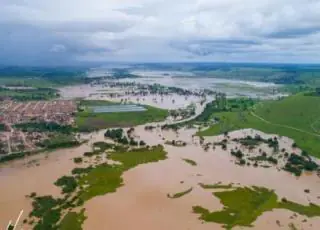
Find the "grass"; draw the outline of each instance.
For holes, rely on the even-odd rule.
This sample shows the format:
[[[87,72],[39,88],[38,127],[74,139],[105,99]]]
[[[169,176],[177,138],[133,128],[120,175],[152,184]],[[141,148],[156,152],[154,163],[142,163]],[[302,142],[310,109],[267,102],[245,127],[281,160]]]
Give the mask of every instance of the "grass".
[[[76,123],[80,131],[90,131],[97,130],[105,128],[120,127],[127,127],[134,126],[146,123],[160,121],[164,120],[168,116],[168,112],[169,111],[149,106],[143,106],[148,110],[139,112],[127,112],[105,113],[94,113],[90,111],[86,111],[78,112],[76,116]]]
[[[64,216],[59,225],[59,229],[62,230],[82,230],[82,225],[86,218],[84,214],[84,209],[82,209],[80,213],[74,212],[69,212]]]
[[[88,173],[82,177],[79,181],[79,185],[85,188],[79,192],[79,197],[82,201],[86,201],[96,196],[103,195],[107,193],[112,193],[116,191],[120,187],[123,185],[123,180],[121,176],[123,172],[120,168],[116,166],[112,166],[105,164],[98,166],[94,168]]]
[[[224,206],[223,210],[211,212],[208,210],[200,206],[194,206],[193,209],[194,213],[200,214],[200,219],[201,219],[207,222],[213,222],[221,224],[227,229],[231,229],[236,226],[252,227],[257,218],[265,212],[275,209],[286,209],[309,217],[320,216],[320,207],[316,205],[310,204],[309,206],[305,206],[288,201],[283,202],[278,202],[278,198],[274,191],[261,187],[245,187],[243,188],[239,188],[229,191],[215,192],[213,193],[221,202]]]
[[[70,125],[61,125],[57,123],[53,122],[26,122],[28,123],[23,123],[15,124],[14,127],[23,131],[24,132],[55,132],[68,134],[73,132],[74,130],[72,126]]]
[[[320,97],[314,96],[305,96],[301,94],[288,97],[282,100],[265,102],[260,104],[256,107],[255,112],[256,114],[273,123],[291,126],[297,128],[310,132],[320,134],[319,119],[320,121]],[[315,127],[312,125],[315,124]]]
[[[177,193],[176,193],[172,195],[168,194],[167,196],[170,198],[174,199],[182,197],[190,193],[193,189],[192,186],[190,189]]]
[[[222,134],[226,132],[242,129],[249,128],[257,129],[266,133],[275,134],[282,136],[286,136],[293,139],[300,148],[306,151],[311,155],[318,157],[320,157],[320,137],[314,132],[312,133],[310,125],[315,124],[317,125],[315,116],[320,117],[320,107],[315,103],[320,103],[320,99],[314,99],[314,97],[300,95],[296,95],[285,99],[282,101],[266,102],[261,104],[256,110],[258,115],[271,122],[271,123],[266,122],[252,115],[250,111],[240,112],[221,112],[212,115],[219,120],[219,123],[210,127],[210,128],[197,133],[201,136],[210,136]],[[304,104],[308,104],[308,106],[318,108],[314,110],[307,109]],[[267,112],[262,115],[262,111],[269,111],[269,114],[264,117]],[[302,131],[288,127],[286,126],[291,126],[299,129],[303,129]],[[293,108],[289,109],[289,104]],[[271,105],[274,104],[274,109]],[[279,106],[284,104],[284,107]],[[299,113],[303,115],[298,116]],[[310,102],[308,98],[311,98]]]
[[[198,164],[194,161],[189,159],[184,159],[186,158],[182,159],[183,160],[187,163],[193,166],[196,166]]]
[[[56,98],[59,96],[58,91],[54,89],[48,88],[41,88],[21,89],[11,89],[0,87],[0,96],[3,97],[9,97],[14,100],[21,101],[41,100],[48,100]]]
[[[73,135],[58,133],[49,139],[47,139],[38,144],[41,147],[47,150],[52,150],[60,148],[67,148],[79,146],[82,143],[78,141],[77,141]]]
[[[289,201],[281,201],[278,205],[278,207],[277,208],[290,210],[290,211],[309,217],[313,217],[320,216],[320,207],[317,205],[311,203],[307,206],[299,204]]]
[[[115,105],[120,104],[115,102],[104,100],[81,100],[80,102],[80,106],[100,106]]]
[[[233,188],[232,184],[225,185],[223,184],[218,183],[214,184],[207,184],[199,183],[200,184],[198,185],[204,189],[229,189]]]

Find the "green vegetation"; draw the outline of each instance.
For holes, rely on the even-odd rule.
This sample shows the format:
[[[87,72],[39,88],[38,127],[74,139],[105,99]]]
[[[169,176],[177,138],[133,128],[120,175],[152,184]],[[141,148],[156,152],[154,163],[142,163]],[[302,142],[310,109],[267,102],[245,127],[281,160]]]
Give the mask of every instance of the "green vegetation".
[[[307,206],[288,201],[286,199],[282,199],[282,201],[278,203],[278,204],[277,208],[282,209],[286,209],[299,214],[302,215],[309,217],[313,217],[320,216],[320,208],[318,205],[311,203]]]
[[[59,148],[68,148],[72,147],[79,146],[81,143],[75,139],[73,135],[62,134],[59,134],[55,135],[49,139],[47,139],[42,142],[37,144],[38,146],[43,148],[47,150],[51,150]]]
[[[94,149],[98,148],[100,150],[98,151],[104,152],[105,150],[114,148],[114,144],[107,143],[102,141],[97,142],[93,143],[93,148],[96,148]]]
[[[81,157],[77,157],[73,159],[74,161],[74,163],[79,164],[83,162],[83,159]]]
[[[84,222],[86,218],[84,214],[84,209],[82,209],[80,213],[72,212],[67,213],[63,218],[61,221],[61,223],[59,225],[59,230],[82,230],[82,225]]]
[[[73,127],[69,125],[61,125],[54,122],[31,122],[29,123],[22,123],[14,125],[14,127],[23,131],[24,132],[50,132],[69,133],[75,131]]]
[[[71,176],[64,176],[60,178],[55,182],[55,185],[61,187],[63,193],[69,193],[74,192],[77,187],[77,182],[75,178]]]
[[[257,103],[257,100],[245,98],[241,98],[233,99],[226,100],[226,96],[223,94],[219,94],[216,96],[216,100],[211,102],[207,104],[202,113],[192,120],[175,124],[165,125],[162,126],[162,129],[172,129],[176,130],[184,126],[191,126],[194,124],[203,124],[207,125],[211,123],[212,123],[212,121],[216,120],[216,117],[213,117],[213,114],[229,111],[234,111],[232,112],[241,111],[246,111],[256,103]]]
[[[150,122],[154,122],[163,120],[168,116],[168,111],[149,106],[143,106],[148,110],[139,112],[126,112],[104,113],[94,113],[91,111],[84,109],[84,111],[78,112],[76,116],[76,123],[79,130],[84,132],[88,132],[105,128],[120,127],[128,127],[142,124]],[[91,106],[103,105],[100,103],[106,103],[99,101],[87,101],[85,102],[81,102],[86,104],[86,107],[89,102]]]
[[[123,152],[110,152],[108,158],[114,161],[120,162],[122,165],[114,165],[102,164],[95,167],[90,170],[80,178],[78,184],[84,188],[80,191],[78,195],[81,200],[84,201],[91,199],[93,197],[106,194],[106,193],[115,192],[117,188],[123,185],[122,174],[131,168],[135,167],[140,164],[148,163],[166,159],[166,153],[164,151],[162,146],[156,146],[151,148],[144,148],[134,149],[129,151]]]
[[[200,219],[209,222],[215,222],[223,225],[224,228],[231,229],[236,226],[242,226],[251,227],[253,222],[261,215],[265,212],[275,209],[286,209],[309,217],[320,216],[320,207],[313,204],[306,206],[287,201],[284,198],[283,201],[279,202],[277,196],[274,191],[259,187],[245,187],[243,188],[237,188],[230,190],[219,192],[213,192],[214,195],[219,198],[224,207],[221,211],[212,212],[200,206],[194,206],[193,211],[198,214],[200,214]]]
[[[79,104],[79,107],[83,107],[96,106],[100,106],[115,105],[120,104],[115,102],[104,100],[81,100]]]
[[[15,89],[9,88],[0,87],[0,97],[8,97],[14,100],[19,101],[43,100],[48,100],[56,98],[59,96],[58,91],[54,89],[48,88],[19,88]]]
[[[183,160],[187,163],[193,166],[196,166],[198,164],[196,162],[190,159],[184,159],[186,158],[182,159]]]
[[[320,97],[310,96],[304,96],[302,93],[297,95],[291,96],[281,100],[265,102],[258,105],[255,109],[255,113],[259,116],[268,121],[275,124],[279,124],[292,127],[316,134],[320,134],[320,129],[318,121],[320,116]]]
[[[193,190],[192,186],[190,189],[177,193],[176,193],[172,195],[169,194],[167,195],[169,199],[170,198],[174,199],[179,198],[186,195],[192,191]]]
[[[33,87],[56,87],[77,84],[90,83],[93,79],[86,78],[85,74],[86,68],[71,67],[73,68],[66,67],[62,67],[58,68],[50,67],[0,67],[0,85],[12,86]]]
[[[225,185],[220,183],[212,184],[207,184],[199,183],[199,186],[203,188],[204,189],[229,189],[233,188],[232,184]]]
[[[50,230],[57,229],[57,223],[60,219],[61,215],[61,210],[60,205],[62,205],[63,201],[62,199],[55,199],[51,196],[43,196],[39,197],[35,197],[31,199],[33,199],[32,205],[33,209],[29,215],[29,217],[35,217],[40,219],[35,225],[33,229],[38,230],[46,229]]]
[[[314,171],[318,169],[320,167],[307,155],[303,155],[291,154],[288,159],[286,164],[284,168],[285,170],[290,172],[296,175],[296,176],[300,176],[304,170],[309,171]]]
[[[279,101],[265,102],[258,105],[255,111],[257,115],[249,111],[227,112],[219,112],[211,115],[220,123],[212,126],[209,129],[199,132],[198,135],[203,136],[209,136],[216,135],[235,130],[246,128],[253,128],[268,133],[272,133],[289,137],[295,140],[298,147],[308,152],[313,156],[320,157],[320,135],[317,130],[318,125],[317,120],[320,115],[320,98],[318,97],[304,96],[300,94],[298,95],[292,96]]]
[[[6,128],[4,124],[0,123],[0,131],[6,131]]]

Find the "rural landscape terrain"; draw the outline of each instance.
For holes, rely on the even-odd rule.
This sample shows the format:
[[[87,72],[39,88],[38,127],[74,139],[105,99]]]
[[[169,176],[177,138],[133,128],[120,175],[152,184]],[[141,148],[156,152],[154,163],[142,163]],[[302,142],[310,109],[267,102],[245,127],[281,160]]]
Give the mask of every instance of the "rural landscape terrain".
[[[320,226],[320,66],[314,65],[195,63],[141,63],[103,66],[98,68],[0,67],[0,176],[2,185],[0,192],[0,229],[70,230],[93,229],[141,230],[186,229],[259,229],[319,230]]]

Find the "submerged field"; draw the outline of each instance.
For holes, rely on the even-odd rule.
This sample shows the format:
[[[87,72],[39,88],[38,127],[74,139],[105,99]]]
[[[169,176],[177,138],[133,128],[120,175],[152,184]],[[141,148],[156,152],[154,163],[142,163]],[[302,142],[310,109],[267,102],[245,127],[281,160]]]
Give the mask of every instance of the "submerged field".
[[[221,134],[227,132],[245,128],[253,128],[267,133],[276,134],[289,137],[293,139],[299,147],[315,156],[320,157],[320,135],[319,131],[320,103],[320,97],[316,97],[300,95],[296,95],[278,101],[262,102],[256,105],[252,111],[222,112],[218,112],[211,115],[218,120],[218,123],[205,130],[197,133],[201,136],[211,136]]]
[[[144,106],[145,111],[120,112],[104,113],[96,113],[90,109],[86,109],[82,112],[78,112],[76,116],[76,123],[80,131],[91,131],[105,128],[116,127],[128,127],[142,124],[152,122],[160,121],[164,120],[168,116],[168,112],[169,111],[149,106]],[[112,105],[116,104],[111,102],[97,101],[87,101],[82,104],[88,108],[91,106],[102,106]]]

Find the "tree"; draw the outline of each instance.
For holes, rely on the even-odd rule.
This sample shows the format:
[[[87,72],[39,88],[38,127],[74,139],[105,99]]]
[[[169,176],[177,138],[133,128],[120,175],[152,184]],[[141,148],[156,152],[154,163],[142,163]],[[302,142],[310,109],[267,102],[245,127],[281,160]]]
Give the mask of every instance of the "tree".
[[[139,144],[141,146],[145,146],[146,144],[142,139]]]

